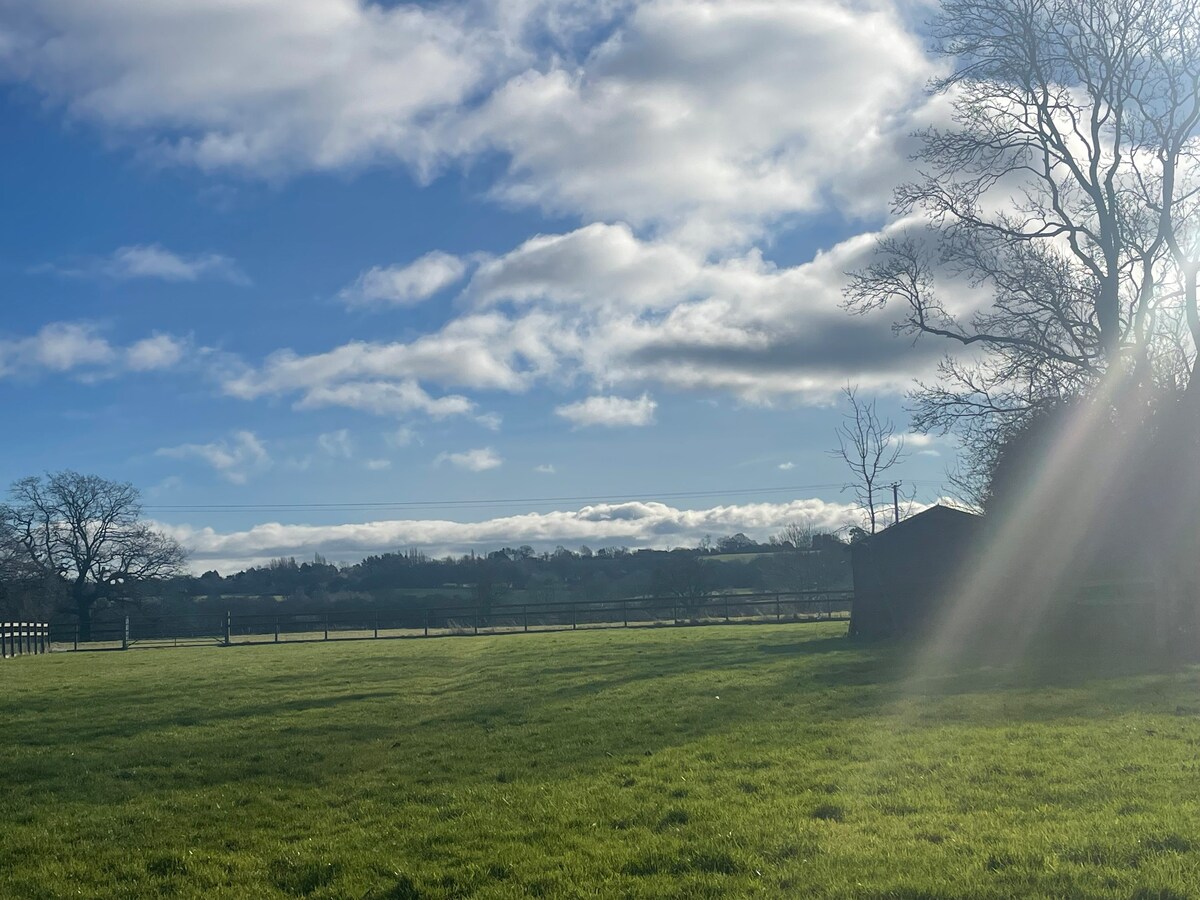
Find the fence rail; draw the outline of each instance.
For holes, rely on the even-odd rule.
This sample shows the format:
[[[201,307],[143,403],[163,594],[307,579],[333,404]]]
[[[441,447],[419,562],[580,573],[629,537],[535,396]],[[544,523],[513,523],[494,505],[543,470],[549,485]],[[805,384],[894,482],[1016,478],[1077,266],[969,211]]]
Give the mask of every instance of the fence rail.
[[[0,658],[8,658],[23,655],[35,655],[49,652],[51,645],[51,626],[47,623],[9,622],[0,622]]]
[[[94,622],[88,635],[82,635],[76,623],[52,623],[47,634],[52,650],[88,650],[151,647],[260,644],[310,641],[405,638],[622,627],[677,626],[762,621],[789,622],[847,620],[853,595],[849,590],[716,595],[700,600],[649,598],[642,597],[600,601],[555,601],[531,603],[418,608],[409,610],[330,610],[318,613],[205,615],[158,617],[128,617],[115,622]]]

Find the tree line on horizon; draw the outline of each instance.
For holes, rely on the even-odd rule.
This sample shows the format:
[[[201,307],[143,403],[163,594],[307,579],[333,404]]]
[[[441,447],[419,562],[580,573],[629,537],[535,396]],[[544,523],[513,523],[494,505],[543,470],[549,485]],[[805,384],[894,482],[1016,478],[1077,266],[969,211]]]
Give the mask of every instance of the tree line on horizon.
[[[0,617],[70,620],[78,625],[82,641],[91,638],[93,622],[131,614],[138,616],[313,613],[333,607],[398,610],[423,606],[472,606],[483,609],[511,600],[531,603],[655,596],[695,605],[717,591],[842,589],[848,586],[848,564],[842,539],[826,531],[795,523],[760,544],[740,533],[673,550],[631,550],[626,547],[557,549],[539,553],[529,544],[435,559],[417,550],[372,555],[350,565],[332,565],[318,553],[310,562],[285,557],[226,576],[212,570],[196,576],[185,572],[186,551],[142,520],[139,492],[132,485],[69,471],[16,481],[6,504],[0,504]]]

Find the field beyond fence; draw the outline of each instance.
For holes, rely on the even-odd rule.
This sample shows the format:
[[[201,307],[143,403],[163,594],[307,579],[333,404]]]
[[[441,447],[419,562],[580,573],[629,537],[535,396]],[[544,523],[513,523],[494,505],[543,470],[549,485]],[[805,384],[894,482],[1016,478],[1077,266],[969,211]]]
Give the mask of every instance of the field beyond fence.
[[[85,637],[75,622],[55,622],[48,627],[51,650],[99,650],[202,645],[239,645],[311,641],[388,639],[624,627],[679,626],[758,622],[847,621],[854,593],[848,590],[716,595],[696,600],[652,598],[434,607],[405,610],[347,610],[335,608],[319,613],[198,615],[192,616],[152,616],[132,614],[117,620],[93,622],[90,637]]]

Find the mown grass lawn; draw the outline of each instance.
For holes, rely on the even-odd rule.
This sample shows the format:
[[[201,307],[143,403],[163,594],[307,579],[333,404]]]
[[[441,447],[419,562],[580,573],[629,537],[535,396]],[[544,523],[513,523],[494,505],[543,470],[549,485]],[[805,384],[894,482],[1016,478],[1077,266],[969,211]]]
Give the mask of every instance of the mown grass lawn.
[[[718,897],[722,896],[1166,898],[1200,896],[1200,673],[1193,669],[1144,673],[1067,664],[909,679],[895,650],[855,646],[837,625],[766,625],[85,654],[9,660],[0,665],[0,897]]]

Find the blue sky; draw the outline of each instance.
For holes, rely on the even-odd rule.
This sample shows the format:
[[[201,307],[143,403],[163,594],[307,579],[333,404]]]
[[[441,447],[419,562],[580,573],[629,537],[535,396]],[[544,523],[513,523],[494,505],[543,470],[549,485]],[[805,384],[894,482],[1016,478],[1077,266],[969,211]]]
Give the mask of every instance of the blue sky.
[[[934,69],[901,10],[882,3],[714,2],[361,4],[355,0],[258,0],[228,7],[160,0],[45,1],[34,8],[0,3],[1,179],[9,213],[0,225],[0,403],[8,426],[0,478],[71,467],[138,484],[151,515],[193,547],[195,567],[235,568],[281,554],[323,552],[340,560],[414,544],[436,551],[513,543],[663,546],[741,530],[764,536],[798,518],[833,527],[853,520],[841,464],[830,456],[841,385],[853,380],[905,429],[901,392],[945,350],[891,335],[891,314],[852,318],[838,308],[844,272],[867,260],[875,233],[888,226],[888,192],[907,172],[908,133],[937,115],[921,88]],[[937,496],[954,448],[915,438],[898,476],[924,501]]]

